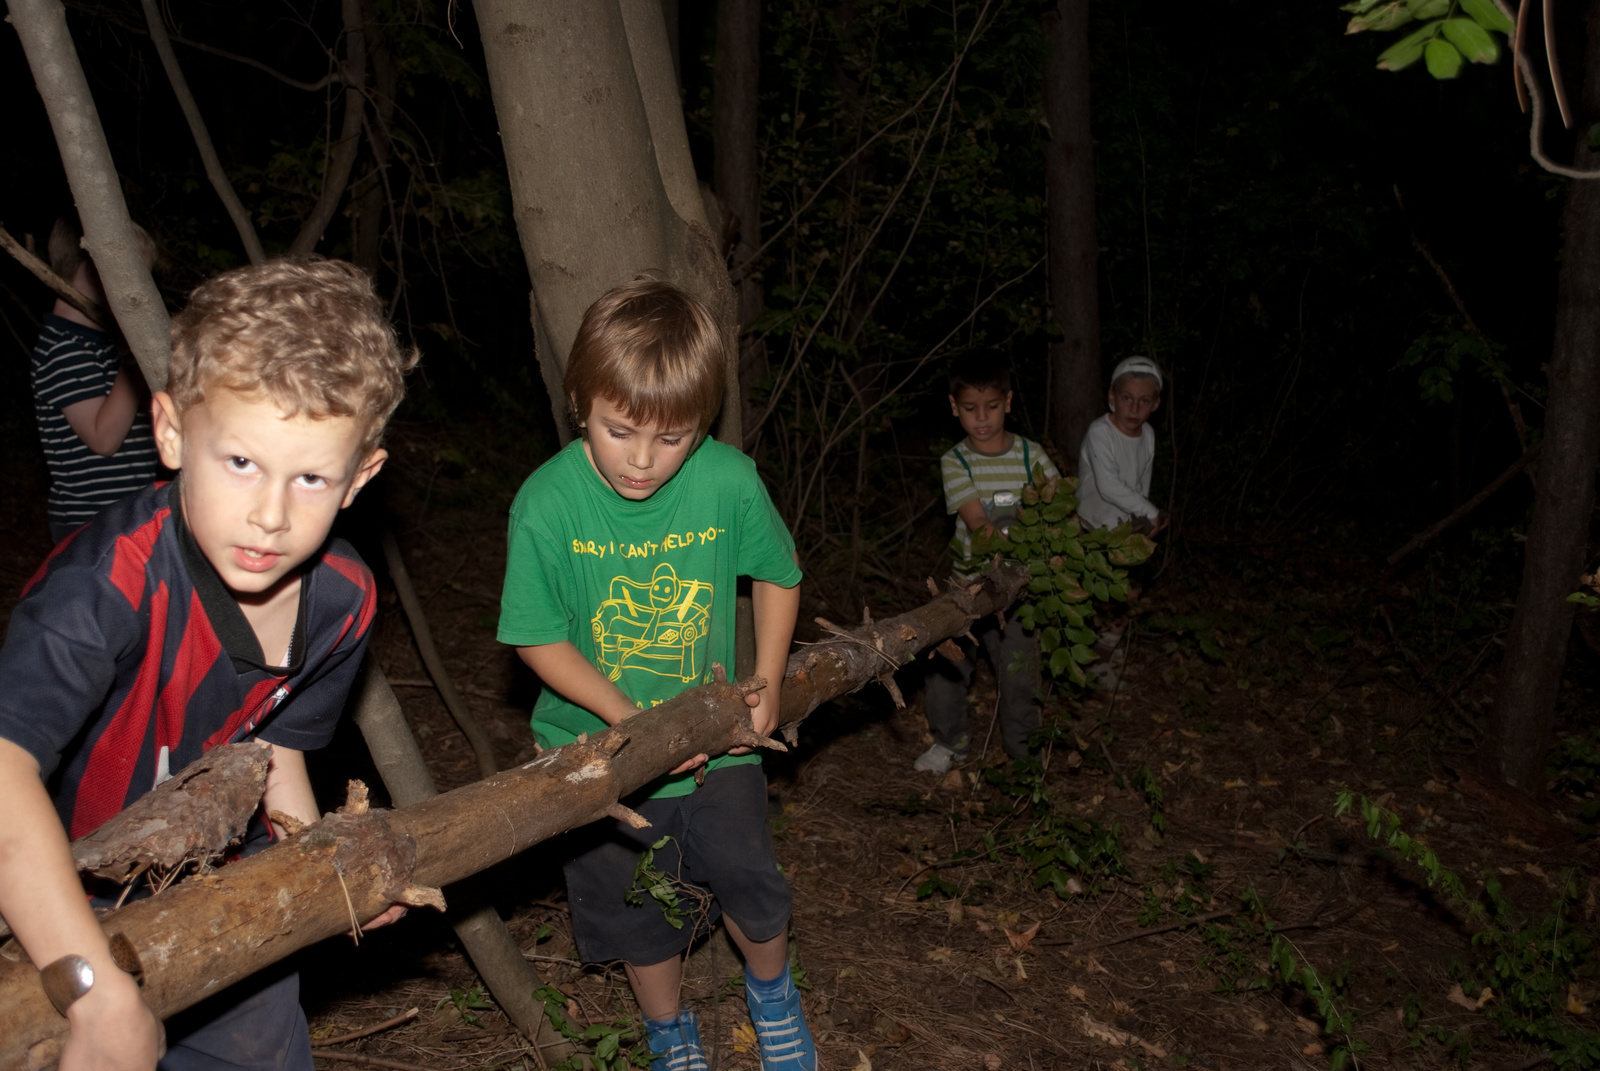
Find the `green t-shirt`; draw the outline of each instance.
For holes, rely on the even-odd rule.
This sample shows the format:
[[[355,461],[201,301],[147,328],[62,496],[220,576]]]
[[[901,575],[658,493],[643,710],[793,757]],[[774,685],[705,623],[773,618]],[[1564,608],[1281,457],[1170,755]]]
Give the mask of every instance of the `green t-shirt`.
[[[793,541],[748,456],[708,437],[690,456],[676,475],[647,500],[623,499],[594,471],[578,440],[567,446],[527,478],[513,503],[508,532],[508,559],[497,638],[506,644],[529,646],[568,640],[643,710],[710,680],[713,662],[734,669],[736,580],[742,575],[788,587],[800,582]],[[534,706],[530,723],[541,747],[556,747],[607,727],[600,718],[546,687]],[[647,794],[652,798],[686,795],[695,789],[692,773],[658,781]],[[714,758],[708,768],[760,760],[754,754]]]

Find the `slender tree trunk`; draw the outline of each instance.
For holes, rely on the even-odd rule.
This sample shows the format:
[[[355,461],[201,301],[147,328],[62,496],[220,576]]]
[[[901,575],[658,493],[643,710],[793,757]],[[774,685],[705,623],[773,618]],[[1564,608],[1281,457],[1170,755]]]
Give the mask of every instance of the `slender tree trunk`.
[[[1075,472],[1080,444],[1089,424],[1106,408],[1101,382],[1093,146],[1091,131],[1088,26],[1088,0],[1060,0],[1042,19],[1049,49],[1044,71],[1043,98],[1049,137],[1046,148],[1049,290],[1053,320],[1064,337],[1050,344],[1050,433],[1067,466]]]
[[[490,83],[503,140],[519,237],[533,284],[533,323],[540,366],[563,440],[571,435],[561,384],[568,352],[585,309],[602,293],[646,270],[655,270],[707,302],[723,323],[731,356],[738,334],[734,298],[720,253],[708,229],[692,165],[659,0],[476,0]],[[728,420],[738,421],[738,405],[724,405],[724,439]]]
[[[386,174],[392,151],[390,129],[398,83],[398,69],[380,24],[374,0],[362,0],[362,11],[367,51],[372,68],[372,111],[368,119],[367,140],[373,159],[372,167],[359,184],[353,221],[352,259],[354,263],[376,280],[382,264],[382,245],[384,210],[388,197]]]
[[[241,203],[223,168],[198,107],[177,59],[155,0],[142,0],[142,6],[151,37],[195,142],[208,178],[236,228],[249,260],[253,263],[262,263],[265,255],[249,213]]]
[[[714,187],[718,196],[738,223],[737,238],[732,250],[732,264],[737,283],[739,321],[743,332],[759,315],[765,303],[761,278],[750,271],[762,238],[759,161],[757,144],[760,59],[760,0],[719,0],[713,98],[715,157]],[[756,414],[749,402],[750,389],[767,372],[767,352],[763,339],[741,339],[739,362],[740,395],[747,427],[753,425]]]
[[[84,244],[100,274],[109,306],[152,389],[164,388],[170,351],[168,313],[147,267],[142,261],[111,154],[59,0],[7,0],[10,19],[18,34],[48,114],[84,231]]]
[[[1550,363],[1545,439],[1533,512],[1529,526],[1523,579],[1506,646],[1501,680],[1482,757],[1484,771],[1535,797],[1544,795],[1545,767],[1574,608],[1565,597],[1576,589],[1587,549],[1600,444],[1600,179],[1572,182],[1563,217],[1564,249],[1560,272],[1554,346]],[[1600,0],[1590,0],[1579,130],[1600,120]],[[1588,150],[1580,136],[1576,165],[1589,170],[1600,168],[1600,153]]]
[[[345,59],[341,67],[345,88],[342,124],[338,139],[333,144],[321,191],[312,212],[291,244],[290,253],[303,255],[313,252],[333,218],[348,186],[359,149],[365,103],[364,95],[367,67],[365,36],[360,0],[341,0]]]

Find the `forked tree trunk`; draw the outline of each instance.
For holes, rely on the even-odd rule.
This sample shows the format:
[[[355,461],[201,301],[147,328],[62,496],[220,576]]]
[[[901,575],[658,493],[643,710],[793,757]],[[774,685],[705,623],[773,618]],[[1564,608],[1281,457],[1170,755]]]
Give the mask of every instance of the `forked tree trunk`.
[[[538,359],[563,442],[571,436],[561,384],[568,354],[584,311],[606,290],[652,269],[708,303],[721,323],[730,364],[729,401],[723,408],[718,437],[736,444],[740,441],[736,367],[737,319],[733,294],[718,247],[708,228],[689,150],[660,0],[476,0],[475,5],[507,164],[517,227],[533,286],[532,315]]]
[[[721,754],[736,744],[758,742],[749,731],[749,711],[739,687],[719,682],[694,689],[586,741],[550,751],[522,767],[393,812],[327,820],[262,853],[110,915],[104,925],[127,960],[142,969],[145,999],[164,1017],[314,942],[349,929],[351,916],[369,917],[408,889],[455,883],[552,836],[610,814],[627,817],[617,802],[696,753]],[[848,638],[809,647],[789,658],[781,699],[780,724],[791,727],[830,698],[880,679],[899,697],[887,673],[920,651],[968,629],[973,618],[1008,607],[1027,580],[1022,570],[1012,566],[967,589],[954,590],[909,613],[851,631]],[[0,963],[0,1067],[42,1066],[54,1060],[67,1025],[46,999],[35,968],[25,963]]]
[[[1575,607],[1565,597],[1577,589],[1587,549],[1600,444],[1600,179],[1572,182],[1563,217],[1564,248],[1560,271],[1554,347],[1550,364],[1544,447],[1528,537],[1523,578],[1506,645],[1500,684],[1481,760],[1483,771],[1537,798],[1544,794],[1546,754],[1551,742],[1555,709]],[[1600,118],[1600,0],[1591,0],[1578,130],[1586,130]],[[1589,150],[1580,136],[1575,164],[1586,170],[1600,169],[1600,153]]]
[[[1064,337],[1050,344],[1050,432],[1065,464],[1075,473],[1080,445],[1090,423],[1105,411],[1105,393],[1101,382],[1093,145],[1091,133],[1088,27],[1088,0],[1061,0],[1042,18],[1049,49],[1044,71],[1043,98],[1049,133],[1046,149],[1049,290],[1053,321]]]

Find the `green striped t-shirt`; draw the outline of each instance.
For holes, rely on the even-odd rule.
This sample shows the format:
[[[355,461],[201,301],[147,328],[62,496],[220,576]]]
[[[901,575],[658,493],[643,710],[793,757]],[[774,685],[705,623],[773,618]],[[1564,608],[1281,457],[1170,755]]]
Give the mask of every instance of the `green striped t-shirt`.
[[[966,438],[941,457],[941,469],[947,512],[954,515],[966,503],[976,500],[981,501],[986,513],[992,513],[994,495],[1001,491],[1019,492],[1030,480],[1032,466],[1042,465],[1047,477],[1060,474],[1040,444],[1013,433],[1010,448],[998,454],[982,454]],[[970,577],[981,571],[983,563],[972,560],[972,533],[962,518],[956,515],[955,530],[950,547],[954,572],[957,576]]]

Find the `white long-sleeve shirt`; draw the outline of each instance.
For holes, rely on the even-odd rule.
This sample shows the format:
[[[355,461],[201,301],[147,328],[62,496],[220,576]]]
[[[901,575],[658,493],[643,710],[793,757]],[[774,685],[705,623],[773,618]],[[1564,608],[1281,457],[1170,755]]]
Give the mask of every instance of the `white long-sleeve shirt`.
[[[1159,510],[1149,499],[1155,450],[1155,433],[1148,423],[1141,426],[1139,438],[1129,437],[1116,428],[1108,415],[1102,415],[1089,426],[1079,454],[1079,515],[1089,528],[1112,527],[1134,517],[1157,518]]]

